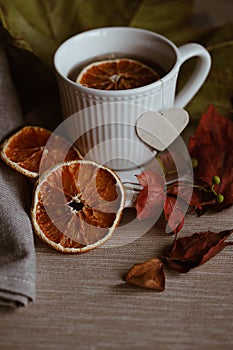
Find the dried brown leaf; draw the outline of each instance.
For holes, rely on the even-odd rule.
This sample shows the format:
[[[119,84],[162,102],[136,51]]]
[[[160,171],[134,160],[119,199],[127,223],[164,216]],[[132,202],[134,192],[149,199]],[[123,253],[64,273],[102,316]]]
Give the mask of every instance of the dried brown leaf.
[[[135,264],[128,272],[125,278],[125,281],[129,283],[140,287],[157,290],[158,291],[163,291],[165,287],[165,277],[163,268],[163,264],[159,259],[155,258],[149,260],[142,263]]]
[[[178,271],[182,273],[186,273],[191,269],[201,265],[212,258],[228,245],[232,245],[233,242],[224,242],[229,237],[233,230],[226,230],[218,233],[212,232],[211,231],[195,233],[191,236],[179,238],[174,241],[171,251],[167,259],[168,264],[170,268]]]

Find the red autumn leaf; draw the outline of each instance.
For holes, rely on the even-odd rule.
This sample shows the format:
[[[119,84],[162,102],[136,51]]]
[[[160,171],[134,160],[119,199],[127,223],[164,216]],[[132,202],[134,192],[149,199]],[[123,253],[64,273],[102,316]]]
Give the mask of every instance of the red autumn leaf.
[[[209,205],[215,205],[216,203],[215,195],[211,192],[206,193],[206,192],[200,189],[195,188],[191,190],[192,184],[190,188],[189,183],[185,184],[178,183],[173,183],[167,190],[167,195],[172,195],[176,196],[184,201],[190,205],[190,207],[194,207],[200,215],[201,214],[203,213],[203,204],[205,207],[205,209],[207,209]],[[208,188],[210,188],[209,185]]]
[[[165,288],[165,277],[163,267],[163,263],[158,259],[154,258],[145,262],[133,265],[133,266],[128,272],[125,278],[125,281],[131,284],[150,289],[153,289],[159,291],[163,291]]]
[[[165,218],[168,223],[168,225],[170,228],[174,233],[178,233],[182,228],[184,224],[184,217],[185,213],[184,206],[184,202],[180,199],[176,197],[171,195],[167,195],[166,200],[164,206],[164,212]]]
[[[233,245],[233,242],[224,242],[229,237],[233,230],[228,230],[217,233],[211,231],[195,233],[191,236],[179,238],[174,241],[171,251],[167,259],[168,264],[170,268],[178,271],[182,273],[186,273],[191,269],[195,267],[199,266],[203,264],[217,254],[228,245]]]
[[[233,122],[225,118],[218,113],[213,106],[210,106],[206,114],[203,115],[199,123],[194,136],[190,138],[189,145],[190,156],[197,159],[198,165],[195,171],[195,184],[212,186],[212,177],[216,175],[221,179],[221,183],[219,185],[215,185],[216,192],[223,194],[224,198],[223,202],[219,204],[207,195],[204,201],[206,203],[202,205],[203,193],[197,190],[193,191],[196,198],[196,205],[199,205],[199,209],[203,212],[209,209],[220,211],[233,203],[233,154],[232,150],[233,130]]]
[[[147,171],[143,173],[136,176],[139,182],[143,187],[139,194],[137,198],[136,205],[137,217],[139,220],[145,218],[153,216],[159,216],[162,210],[165,199],[164,184],[164,180],[160,174],[151,171]]]
[[[151,171],[147,171],[137,176],[138,179],[143,188],[140,192],[137,199],[136,204],[137,217],[139,220],[145,218],[153,216],[154,218],[159,217],[163,209],[165,218],[168,223],[167,232],[172,232],[176,233],[180,231],[183,226],[184,222],[184,216],[186,212],[188,206],[187,201],[190,197],[190,189],[183,187],[179,187],[177,183],[173,186],[168,188],[166,197],[164,186],[164,179],[158,173]],[[179,188],[179,193],[178,191],[175,187]]]
[[[170,226],[174,233],[178,233],[182,229],[184,222],[184,216],[188,209],[189,205],[193,205],[193,195],[192,197],[193,190],[189,183],[174,182],[172,185],[168,186],[167,190],[167,194],[166,201],[164,206],[164,210],[165,218],[168,222],[168,226]],[[191,199],[191,204],[190,202]]]

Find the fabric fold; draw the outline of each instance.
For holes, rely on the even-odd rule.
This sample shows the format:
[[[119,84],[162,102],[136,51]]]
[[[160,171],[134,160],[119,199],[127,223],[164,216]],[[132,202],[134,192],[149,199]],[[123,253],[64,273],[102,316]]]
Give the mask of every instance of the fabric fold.
[[[1,160],[0,165],[0,306],[7,306],[11,307],[26,306],[30,300],[34,300],[35,296],[35,253],[34,248],[33,233],[29,216],[30,204],[30,191],[27,179],[22,175],[17,173],[5,165]],[[21,110],[14,86],[11,79],[6,56],[1,42],[0,44],[0,142],[11,132],[23,124],[23,119]]]

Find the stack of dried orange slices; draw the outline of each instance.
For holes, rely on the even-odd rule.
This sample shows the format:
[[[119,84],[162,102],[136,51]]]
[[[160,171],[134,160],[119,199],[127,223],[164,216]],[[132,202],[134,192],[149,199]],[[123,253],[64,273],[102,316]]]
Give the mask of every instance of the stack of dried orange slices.
[[[35,185],[31,213],[31,221],[36,234],[44,241],[52,247],[62,252],[73,253],[85,252],[97,247],[110,238],[120,221],[125,201],[124,187],[117,175],[109,168],[91,161],[81,160],[78,152],[74,147],[69,145],[63,137],[56,134],[52,149],[45,148],[52,133],[44,128],[32,126],[26,126],[8,138],[0,147],[0,155],[4,162],[14,169],[30,178],[38,178]],[[67,150],[65,159],[63,161],[60,156],[62,148]],[[44,163],[41,165],[41,158]]]

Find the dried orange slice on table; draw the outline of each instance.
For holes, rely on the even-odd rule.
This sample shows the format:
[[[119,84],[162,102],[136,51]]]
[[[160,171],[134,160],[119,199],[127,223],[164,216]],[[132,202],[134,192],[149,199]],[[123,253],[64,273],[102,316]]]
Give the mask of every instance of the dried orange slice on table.
[[[108,60],[91,63],[84,68],[77,77],[76,82],[86,87],[104,90],[122,90],[135,88],[147,85],[156,81],[159,79],[159,74],[155,70],[144,64],[139,61],[131,59],[123,58]]]
[[[99,246],[111,237],[120,221],[125,202],[124,186],[118,176],[109,168],[91,161],[80,160],[78,151],[62,137],[58,135],[53,135],[51,145],[48,146],[52,132],[40,127],[28,126],[18,131],[1,144],[0,149],[1,158],[14,169],[30,178],[40,177],[34,187],[33,201],[31,212],[31,219],[35,232],[39,237],[53,248],[65,253],[77,253],[86,252]]]
[[[41,176],[35,189],[31,215],[32,222],[36,233],[41,239],[54,248],[60,251],[68,253],[77,253],[86,252],[97,247],[110,238],[120,221],[125,201],[125,195],[123,185],[118,177],[113,171],[106,167],[91,161],[77,160],[57,165]]]
[[[31,178],[37,178],[39,174],[40,164],[43,152],[52,132],[44,128],[35,126],[25,126],[6,140],[0,147],[0,155],[4,162],[17,171]],[[62,149],[69,147],[69,145],[65,139],[59,135],[55,135],[52,144],[52,148],[48,150],[50,155],[46,158],[43,154],[43,171],[62,161]],[[80,153],[72,146],[68,151],[64,160],[69,160],[80,159]]]

